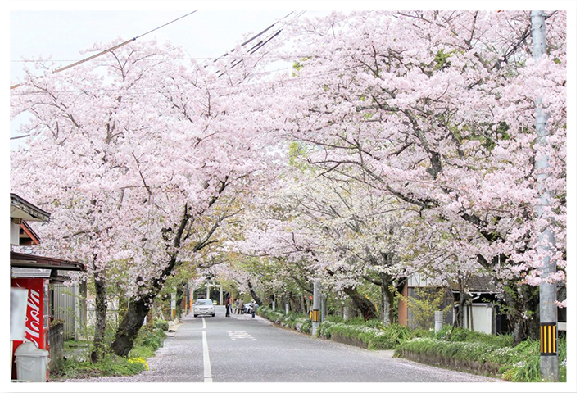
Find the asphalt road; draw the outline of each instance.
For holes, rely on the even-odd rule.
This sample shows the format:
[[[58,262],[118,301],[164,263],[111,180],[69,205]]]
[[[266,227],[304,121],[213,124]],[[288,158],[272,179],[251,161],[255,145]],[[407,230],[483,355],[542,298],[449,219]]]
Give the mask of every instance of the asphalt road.
[[[163,347],[158,350],[156,356],[148,360],[150,370],[132,377],[106,378],[97,378],[69,381],[90,382],[321,382],[493,382],[500,380],[423,365],[403,359],[392,358],[392,351],[372,351],[313,337],[274,326],[268,321],[259,317],[253,318],[248,314],[233,314],[228,318],[224,318],[224,307],[217,307],[217,317],[188,317],[183,318],[174,336],[166,339]]]

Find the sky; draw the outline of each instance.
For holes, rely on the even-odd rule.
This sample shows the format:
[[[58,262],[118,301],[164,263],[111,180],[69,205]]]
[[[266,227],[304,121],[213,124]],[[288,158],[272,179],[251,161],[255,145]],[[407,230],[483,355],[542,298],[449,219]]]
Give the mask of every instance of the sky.
[[[145,33],[174,20],[174,22],[142,37],[138,40],[169,41],[173,44],[184,48],[189,55],[196,58],[218,57],[234,47],[245,33],[261,31],[288,14],[292,10],[232,11],[198,10],[195,14],[188,14],[195,9],[191,6],[189,9],[157,11],[153,12],[140,10],[112,11],[12,11],[10,17],[10,45],[10,71],[12,79],[23,76],[21,70],[26,64],[21,61],[22,57],[50,56],[59,63],[66,65],[88,56],[79,54],[80,50],[91,47],[95,43],[105,43],[117,38],[127,40]]]
[[[44,70],[36,70],[30,60],[40,58],[49,59],[53,62],[52,69],[61,68],[93,55],[80,52],[92,47],[96,43],[106,44],[118,38],[123,41],[144,35],[137,40],[155,40],[159,42],[169,42],[184,49],[187,56],[198,59],[217,58],[234,48],[248,33],[257,33],[291,14],[291,8],[241,10],[232,8],[222,9],[197,9],[195,2],[179,2],[179,9],[131,10],[10,10],[10,84],[14,85],[23,80],[25,67],[31,69],[38,75]],[[18,135],[16,131],[20,122],[16,119],[10,122],[11,137]],[[304,13],[308,17],[318,16],[328,13],[323,11],[308,11]],[[10,141],[11,150],[23,143],[23,138]]]

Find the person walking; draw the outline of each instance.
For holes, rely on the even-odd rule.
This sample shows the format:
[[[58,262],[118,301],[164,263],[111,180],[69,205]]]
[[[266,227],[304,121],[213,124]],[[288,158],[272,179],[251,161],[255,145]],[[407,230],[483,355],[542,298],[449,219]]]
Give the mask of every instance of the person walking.
[[[226,312],[225,317],[230,317],[230,309],[231,301],[230,297],[227,296],[225,302],[225,308]]]
[[[238,315],[239,311],[239,300],[238,298],[235,302],[234,309],[233,313],[237,313]]]
[[[244,303],[242,299],[239,299],[239,312],[242,314],[244,314]]]
[[[256,308],[257,310],[258,305],[254,299],[252,299],[251,302],[251,310],[252,318],[255,318]]]

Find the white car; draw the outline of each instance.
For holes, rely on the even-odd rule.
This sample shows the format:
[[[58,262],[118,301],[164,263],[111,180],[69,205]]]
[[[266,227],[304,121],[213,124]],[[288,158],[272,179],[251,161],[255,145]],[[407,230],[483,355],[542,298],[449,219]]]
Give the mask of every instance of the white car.
[[[195,318],[199,316],[200,315],[210,315],[215,318],[215,309],[214,304],[213,304],[211,299],[197,299],[196,303],[194,305],[193,310],[193,314]]]

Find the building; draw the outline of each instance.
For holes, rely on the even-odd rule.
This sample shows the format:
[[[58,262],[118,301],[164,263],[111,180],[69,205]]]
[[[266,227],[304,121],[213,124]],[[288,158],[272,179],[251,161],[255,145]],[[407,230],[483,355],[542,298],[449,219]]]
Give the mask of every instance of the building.
[[[55,345],[56,341],[63,345],[63,336],[60,332],[63,326],[54,325],[53,300],[54,294],[50,287],[51,284],[63,282],[67,277],[62,273],[69,271],[85,271],[85,266],[81,263],[27,253],[12,251],[13,246],[27,245],[34,246],[40,243],[39,237],[26,222],[47,222],[50,218],[50,214],[37,207],[15,194],[10,194],[10,238],[11,250],[10,254],[11,280],[11,321],[23,321],[23,325],[11,324],[12,369],[12,378],[16,378],[16,366],[14,362],[14,351],[25,341],[31,341],[37,348],[48,350],[54,366],[61,351],[61,345]],[[26,296],[22,297],[26,304],[17,304],[20,298],[12,294],[17,292],[24,293],[22,290],[26,291]],[[17,310],[22,310],[22,315],[18,315]]]
[[[488,278],[475,276],[469,279],[465,291],[471,299],[466,303],[464,311],[464,328],[489,334],[500,334],[505,332],[508,328],[505,315],[500,312],[499,299],[500,293]],[[453,325],[457,317],[457,312],[461,290],[456,284],[449,287],[441,287],[418,273],[408,277],[401,291],[401,295],[406,298],[418,298],[419,292],[423,290],[434,291],[444,291],[444,299],[439,308],[448,310],[443,319],[443,325]],[[399,303],[399,323],[405,326],[418,327],[415,321],[415,316],[406,301],[402,300]]]

